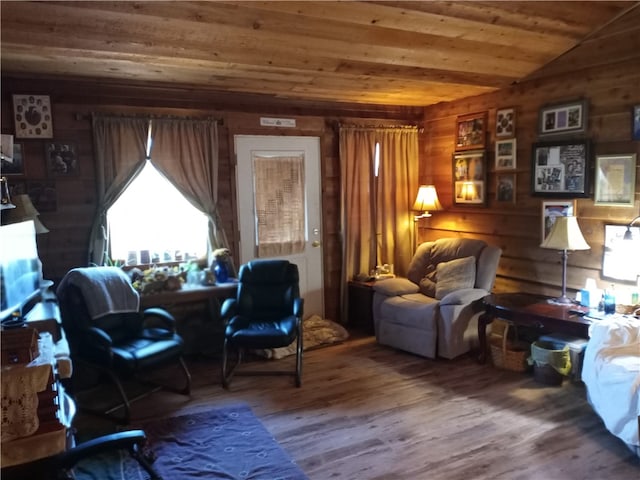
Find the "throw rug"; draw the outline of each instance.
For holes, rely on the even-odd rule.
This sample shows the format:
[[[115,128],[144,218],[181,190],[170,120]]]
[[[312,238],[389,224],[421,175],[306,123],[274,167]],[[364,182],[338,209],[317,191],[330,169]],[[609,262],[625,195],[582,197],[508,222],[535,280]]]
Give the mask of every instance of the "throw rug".
[[[157,456],[152,466],[164,480],[210,479],[257,480],[309,480],[306,476],[255,416],[248,405],[240,404],[210,410],[203,412],[153,421],[140,426],[147,435],[147,447]],[[147,473],[126,451],[114,451],[95,456],[78,463],[74,469],[75,479],[80,480],[141,480],[150,478]]]

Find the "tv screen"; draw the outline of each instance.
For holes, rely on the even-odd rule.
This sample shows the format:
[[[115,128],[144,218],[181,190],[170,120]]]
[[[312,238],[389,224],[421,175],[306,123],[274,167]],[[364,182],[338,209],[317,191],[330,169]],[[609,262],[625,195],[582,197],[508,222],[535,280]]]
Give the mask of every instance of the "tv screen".
[[[23,307],[39,294],[42,277],[41,263],[39,259],[36,241],[34,222],[30,220],[0,227],[0,320],[4,321],[11,318],[12,314],[17,311],[24,315]]]

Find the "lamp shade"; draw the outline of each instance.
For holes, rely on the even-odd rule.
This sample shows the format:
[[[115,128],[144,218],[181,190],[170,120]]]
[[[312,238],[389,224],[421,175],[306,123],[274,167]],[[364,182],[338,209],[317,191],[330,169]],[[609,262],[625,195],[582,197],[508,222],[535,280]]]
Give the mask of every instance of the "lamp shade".
[[[590,248],[583,236],[575,216],[558,216],[548,236],[539,247],[550,249],[561,250],[586,250]]]
[[[425,217],[429,215],[428,212],[442,210],[442,206],[439,201],[436,189],[434,185],[420,185],[412,210],[426,213]]]
[[[12,201],[16,208],[5,211],[6,221],[3,222],[7,224],[17,223],[29,220],[33,220],[34,222],[35,230],[37,234],[50,232],[49,231],[38,218],[39,213],[31,201],[29,196],[26,194],[21,194],[13,197]]]

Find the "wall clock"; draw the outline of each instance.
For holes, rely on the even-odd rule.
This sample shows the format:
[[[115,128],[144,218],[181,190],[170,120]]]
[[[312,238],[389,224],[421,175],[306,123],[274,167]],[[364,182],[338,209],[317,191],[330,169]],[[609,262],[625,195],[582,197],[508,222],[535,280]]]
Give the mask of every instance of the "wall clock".
[[[53,130],[51,106],[49,96],[43,95],[13,95],[14,116],[14,120],[16,132],[16,138],[53,138]]]

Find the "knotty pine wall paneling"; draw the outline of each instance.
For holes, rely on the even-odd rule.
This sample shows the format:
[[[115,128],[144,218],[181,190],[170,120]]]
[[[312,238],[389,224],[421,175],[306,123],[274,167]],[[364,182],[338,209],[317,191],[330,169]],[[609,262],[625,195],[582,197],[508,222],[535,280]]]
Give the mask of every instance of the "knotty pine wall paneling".
[[[423,108],[369,105],[342,104],[274,99],[256,95],[224,94],[155,86],[127,85],[117,82],[3,76],[1,86],[1,132],[10,134],[14,133],[11,97],[14,93],[46,94],[51,96],[55,141],[75,141],[79,150],[79,171],[77,175],[61,178],[47,173],[44,151],[45,140],[25,140],[25,175],[8,179],[13,187],[46,180],[56,187],[57,206],[55,211],[41,212],[40,219],[51,231],[37,238],[45,277],[58,282],[69,269],[86,265],[90,229],[96,210],[95,168],[91,124],[91,112],[168,115],[209,116],[219,119],[219,209],[223,226],[237,263],[238,228],[237,221],[235,161],[233,154],[233,135],[240,134],[319,136],[321,140],[322,208],[324,259],[325,317],[340,321],[340,294],[341,251],[340,232],[340,177],[337,123],[342,122],[368,124],[417,124],[422,120]],[[297,123],[295,130],[259,126],[259,116],[285,116],[295,118]]]
[[[555,137],[560,138],[587,138],[591,141],[589,198],[577,199],[577,216],[582,232],[592,249],[570,253],[568,262],[567,283],[570,294],[584,286],[585,278],[594,278],[601,289],[612,283],[600,277],[603,249],[605,223],[626,224],[640,213],[640,142],[631,140],[631,105],[640,104],[640,67],[637,63],[622,62],[604,67],[537,78],[498,92],[425,108],[424,133],[421,169],[421,182],[435,182],[444,210],[427,219],[420,220],[418,234],[421,242],[443,237],[463,237],[480,238],[503,249],[495,291],[527,291],[558,296],[561,284],[561,256],[555,251],[540,248],[541,236],[541,205],[545,198],[531,196],[531,154],[533,142],[551,140],[537,135],[538,112],[543,105],[584,98],[589,102],[588,132],[584,136]],[[452,159],[457,115],[488,111],[487,159],[488,171],[488,199],[486,207],[453,207]],[[635,192],[636,200],[633,208],[595,206],[593,200],[594,170],[596,154],[636,153],[638,157]],[[495,110],[514,106],[516,113],[517,162],[516,167],[516,203],[496,202],[495,139]],[[615,287],[624,295],[630,293],[632,287],[618,282]]]

